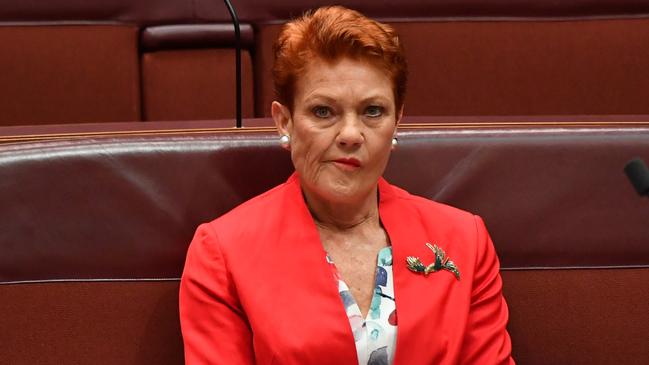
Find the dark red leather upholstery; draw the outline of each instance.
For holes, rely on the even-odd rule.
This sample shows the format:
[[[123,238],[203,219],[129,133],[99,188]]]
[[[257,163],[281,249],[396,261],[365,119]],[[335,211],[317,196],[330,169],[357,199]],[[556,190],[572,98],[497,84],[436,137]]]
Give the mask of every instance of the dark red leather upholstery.
[[[363,12],[370,16],[386,19],[457,17],[543,17],[626,16],[630,14],[649,15],[649,2],[642,0],[608,0],[602,1],[588,0],[558,1],[536,0],[519,1],[505,0],[489,0],[477,2],[470,0],[435,0],[431,1],[403,0],[396,3],[379,2],[364,0],[345,0],[337,3]],[[109,18],[115,21],[145,25],[168,24],[186,24],[215,21],[220,22],[228,22],[230,18],[223,1],[203,0],[141,0],[136,2],[125,0],[98,0],[90,2],[75,0],[52,0],[45,2],[34,0],[24,0],[0,9],[0,19],[13,22],[30,21],[103,21]],[[283,21],[300,14],[306,9],[332,4],[324,0],[312,0],[307,2],[292,0],[274,1],[241,0],[233,2],[242,21],[253,22]]]
[[[413,18],[407,21],[390,23],[398,30],[405,46],[410,75],[405,104],[405,114],[413,116],[580,114],[649,114],[649,34],[649,19],[583,20],[556,21],[520,20],[429,20]],[[258,115],[270,116],[270,103],[274,98],[271,70],[273,59],[271,46],[279,31],[280,25],[261,25],[257,34],[256,59],[256,110]]]
[[[410,83],[406,100],[406,114],[416,116],[586,114],[649,114],[649,48],[649,2],[645,0],[603,1],[581,0],[571,2],[491,0],[482,2],[437,0],[424,2],[412,0],[395,3],[355,0],[342,3],[393,25],[401,34],[410,64]],[[232,63],[234,38],[229,15],[223,2],[203,0],[188,1],[150,0],[131,2],[120,0],[81,2],[75,0],[13,2],[0,10],[0,53],[8,55],[0,61],[0,104],[0,125],[55,123],[211,119],[231,116],[233,107]],[[244,1],[235,2],[241,20],[244,51],[244,116],[269,116],[269,105],[274,98],[270,70],[272,58],[271,46],[282,23],[309,8],[329,4],[323,1]],[[81,41],[108,24],[115,31],[90,45]],[[116,51],[105,55],[106,49]]]
[[[0,296],[11,299],[0,301],[0,327],[8,330],[0,331],[0,364],[55,363],[66,357],[69,361],[106,363],[180,363],[182,358],[177,319],[176,290],[186,248],[196,225],[216,216],[285,179],[292,169],[287,153],[278,146],[276,132],[269,128],[244,129],[216,128],[213,122],[193,122],[188,130],[183,123],[153,123],[138,131],[137,125],[106,125],[103,131],[96,127],[67,128],[68,134],[40,134],[53,128],[22,128],[23,136],[14,135],[19,128],[0,129],[0,198],[4,204],[0,214]],[[567,124],[565,120],[553,125],[524,126],[448,124],[440,126],[405,125],[401,128],[399,149],[392,156],[385,177],[410,191],[483,215],[501,258],[515,358],[522,364],[607,363],[623,357],[628,364],[642,364],[649,354],[642,341],[649,336],[648,300],[649,258],[647,217],[649,202],[637,196],[621,170],[626,160],[636,156],[649,160],[649,124]]]
[[[153,26],[143,29],[141,36],[141,48],[147,51],[153,51],[169,49],[205,48],[209,47],[214,48],[235,47],[236,41],[232,24],[215,23],[217,24],[194,24]],[[240,24],[241,44],[242,48],[251,48],[254,43],[254,36],[253,29],[250,24]]]
[[[141,106],[139,81],[140,71],[137,51],[138,29],[133,26],[100,25],[14,26],[5,26],[0,22],[0,125],[25,125],[64,122],[98,122],[135,121],[141,119]]]
[[[411,80],[406,101],[406,114],[413,115],[633,114],[646,114],[649,80],[647,19],[649,3],[643,1],[597,2],[582,0],[576,3],[537,1],[525,3],[495,0],[476,5],[465,1],[401,2],[396,6],[362,0],[343,3],[392,24],[400,31],[410,60]],[[207,0],[189,1],[148,0],[143,2],[102,1],[82,4],[74,0],[57,0],[52,2],[22,2],[0,9],[0,15],[6,28],[0,34],[10,45],[14,38],[34,34],[37,39],[46,40],[48,47],[19,41],[27,53],[8,48],[2,51],[13,56],[0,61],[0,68],[11,70],[0,91],[4,113],[0,118],[2,124],[33,124],[71,122],[213,119],[231,116],[233,89],[220,86],[231,83],[233,34],[228,12],[222,3]],[[269,104],[274,98],[270,74],[272,59],[271,46],[281,23],[325,2],[260,2],[243,1],[236,4],[241,21],[245,57],[251,57],[252,66],[244,65],[244,99],[255,106],[246,106],[244,116],[269,116]],[[60,31],[61,25],[77,24],[76,31],[62,35],[63,43],[72,42],[92,28],[107,23],[141,30],[141,37],[134,45],[116,36],[110,38],[117,59],[101,56],[96,47],[62,46],[61,52],[47,53],[51,33]],[[179,53],[173,55],[177,62],[150,64],[160,50]],[[143,77],[123,63],[139,59],[144,61],[140,66]],[[193,51],[224,46],[220,57]],[[189,56],[198,64],[216,64],[212,68],[198,67],[190,61],[178,61]],[[111,61],[115,68],[91,68]],[[169,87],[181,79],[185,86]],[[29,25],[31,29],[15,28],[17,24]]]
[[[159,50],[145,53],[141,56],[143,104],[143,119],[149,121],[180,120],[193,120],[227,118],[235,115],[235,55],[232,49],[199,49],[190,49]],[[249,51],[242,51],[242,114],[244,118],[253,117],[253,72],[251,59]]]
[[[156,120],[183,120],[178,122],[125,123],[0,127],[0,364],[181,364],[183,354],[178,322],[177,291],[185,250],[195,226],[282,181],[292,170],[286,153],[277,147],[276,134],[271,128],[232,129],[233,119],[205,122],[195,120],[233,116],[233,34],[223,2],[202,0],[80,1],[76,0],[24,1],[0,7],[0,124],[26,124]],[[503,264],[504,293],[509,304],[514,356],[520,364],[646,364],[649,357],[649,310],[648,201],[635,195],[621,168],[630,157],[649,159],[649,116],[649,103],[649,2],[645,0],[568,1],[453,0],[383,2],[356,0],[341,3],[393,24],[403,34],[412,74],[399,146],[385,176],[410,191],[482,214],[488,225]],[[266,116],[272,96],[270,47],[282,22],[324,2],[267,1],[235,1],[243,26],[244,116]],[[246,127],[272,126],[269,119],[245,119]]]

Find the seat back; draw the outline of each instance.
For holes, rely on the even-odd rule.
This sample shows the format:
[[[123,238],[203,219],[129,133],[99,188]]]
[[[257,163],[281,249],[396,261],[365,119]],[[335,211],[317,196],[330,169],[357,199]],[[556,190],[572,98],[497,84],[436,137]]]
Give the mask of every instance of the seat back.
[[[0,363],[19,364],[72,362],[165,364],[182,363],[182,345],[178,322],[177,289],[187,247],[196,226],[283,181],[292,171],[289,155],[277,145],[276,131],[266,128],[238,130],[215,128],[209,123],[194,123],[192,129],[161,123],[157,130],[124,129],[77,133],[29,134],[0,138],[0,197],[2,201],[0,239],[0,309],[5,315],[0,318]],[[569,128],[447,125],[443,127],[402,126],[399,148],[394,152],[385,175],[389,181],[414,193],[483,215],[494,241],[502,263],[505,295],[509,305],[514,357],[522,364],[590,363],[603,365],[623,357],[626,363],[641,364],[649,355],[643,341],[649,336],[649,289],[648,201],[638,198],[622,172],[623,163],[635,155],[649,160],[649,124],[619,127],[614,124],[596,127],[576,124]]]

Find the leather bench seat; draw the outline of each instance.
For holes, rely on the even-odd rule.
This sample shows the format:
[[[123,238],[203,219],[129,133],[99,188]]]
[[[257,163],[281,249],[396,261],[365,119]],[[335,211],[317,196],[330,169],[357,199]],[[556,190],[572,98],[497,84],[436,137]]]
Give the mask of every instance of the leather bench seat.
[[[649,34],[649,19],[534,19],[469,18],[465,19],[420,19],[413,17],[389,22],[399,32],[405,48],[410,75],[405,102],[405,114],[412,116],[461,116],[569,114],[649,114]],[[279,33],[280,25],[273,23],[258,25],[255,67],[257,92],[255,101],[257,115],[270,116],[270,104],[274,97],[271,68],[273,62],[272,43]]]
[[[35,25],[0,26],[0,125],[24,124],[22,125],[68,122],[107,122],[140,120],[141,106],[139,81],[140,75],[137,46],[138,40],[138,30],[136,26],[120,25]]]
[[[177,312],[177,289],[185,252],[196,226],[225,212],[245,200],[283,181],[291,172],[290,156],[278,146],[276,132],[271,128],[219,128],[216,123],[194,121],[190,129],[178,123],[150,123],[147,130],[121,124],[112,131],[75,132],[76,125],[68,128],[68,133],[38,133],[39,127],[31,127],[28,134],[14,135],[15,129],[0,129],[0,198],[2,202],[0,240],[0,311],[6,315],[0,317],[0,363],[20,364],[73,362],[182,364],[182,351]],[[466,124],[435,126],[424,123],[401,126],[399,148],[393,154],[385,175],[390,181],[414,193],[481,214],[487,223],[501,260],[505,295],[509,303],[514,355],[520,364],[611,363],[623,358],[627,364],[642,364],[649,356],[649,349],[643,344],[649,335],[649,292],[645,283],[649,280],[648,203],[637,196],[621,170],[628,159],[637,156],[649,160],[649,124],[573,124],[568,128],[557,125],[472,127]]]
[[[233,49],[236,45],[231,24],[195,24],[185,25],[152,26],[144,29],[141,36],[141,43],[143,50],[141,58],[143,103],[143,119],[148,121],[221,119],[236,115],[235,104],[235,53]],[[244,23],[241,27],[242,67],[242,117],[247,118],[253,117],[253,72],[250,51],[254,38],[252,26]]]
[[[224,118],[235,114],[234,34],[226,4],[203,0],[146,0],[133,3],[116,0],[102,0],[82,4],[77,1],[63,0],[36,2],[30,0],[1,7],[0,12],[0,70],[0,125],[23,125],[69,123],[146,121],[151,120],[187,120]],[[243,108],[245,117],[253,117],[251,56],[249,50],[253,37],[251,24],[242,24],[243,52]]]
[[[405,0],[395,4],[365,0],[349,0],[343,4],[394,26],[401,33],[411,71],[406,101],[407,116],[458,116],[584,114],[649,114],[649,12],[649,0],[596,1],[580,0],[567,2],[492,0],[481,2],[439,0],[429,1]],[[234,36],[225,4],[206,0],[145,0],[141,1],[105,0],[83,3],[71,0],[34,1],[26,0],[0,8],[0,53],[7,56],[0,58],[0,125],[212,119],[234,116]],[[271,76],[272,44],[283,22],[313,7],[329,4],[322,1],[240,1],[235,3],[242,24],[243,46],[243,116],[268,117],[274,96]]]

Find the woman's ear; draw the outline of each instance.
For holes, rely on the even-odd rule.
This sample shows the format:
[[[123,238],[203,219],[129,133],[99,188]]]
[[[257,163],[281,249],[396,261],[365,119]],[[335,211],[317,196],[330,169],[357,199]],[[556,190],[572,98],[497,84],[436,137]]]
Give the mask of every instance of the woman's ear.
[[[404,109],[404,105],[402,105],[399,110],[396,116],[395,130],[399,125],[403,116]]]
[[[271,107],[271,114],[274,121],[279,134],[281,136],[285,135],[290,136],[292,131],[293,124],[291,114],[288,108],[277,101],[273,101]]]

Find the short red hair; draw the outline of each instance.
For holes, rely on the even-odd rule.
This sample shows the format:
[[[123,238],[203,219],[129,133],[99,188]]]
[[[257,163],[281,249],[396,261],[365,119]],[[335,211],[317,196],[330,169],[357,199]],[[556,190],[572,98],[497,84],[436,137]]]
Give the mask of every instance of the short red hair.
[[[392,27],[368,18],[356,11],[340,6],[328,6],[305,12],[303,16],[284,25],[274,46],[275,60],[273,70],[275,92],[279,102],[293,110],[293,105],[296,80],[307,68],[311,60],[318,59],[331,62],[346,58],[368,61],[388,73],[392,81],[396,110],[400,110],[404,102],[407,79],[407,67],[403,48],[396,33]]]

